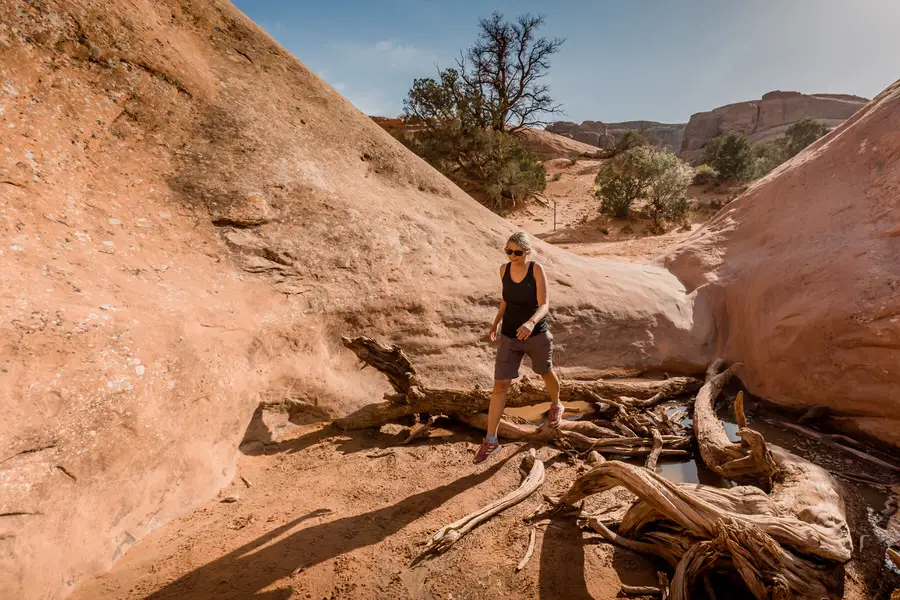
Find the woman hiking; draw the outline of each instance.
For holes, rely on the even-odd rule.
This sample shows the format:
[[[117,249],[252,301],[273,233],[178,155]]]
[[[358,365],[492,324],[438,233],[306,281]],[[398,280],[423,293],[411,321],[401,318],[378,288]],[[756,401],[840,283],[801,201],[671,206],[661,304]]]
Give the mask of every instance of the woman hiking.
[[[498,340],[494,374],[494,384],[489,407],[487,435],[473,460],[477,465],[498,453],[501,448],[497,436],[500,421],[506,402],[507,392],[512,380],[519,376],[519,367],[524,355],[529,356],[533,370],[542,376],[552,401],[548,421],[551,428],[557,428],[565,410],[559,399],[560,386],[558,378],[552,368],[552,336],[548,328],[549,297],[544,267],[531,260],[532,247],[529,235],[521,230],[510,237],[504,247],[509,261],[500,267],[502,286],[502,300],[490,330],[491,342]]]

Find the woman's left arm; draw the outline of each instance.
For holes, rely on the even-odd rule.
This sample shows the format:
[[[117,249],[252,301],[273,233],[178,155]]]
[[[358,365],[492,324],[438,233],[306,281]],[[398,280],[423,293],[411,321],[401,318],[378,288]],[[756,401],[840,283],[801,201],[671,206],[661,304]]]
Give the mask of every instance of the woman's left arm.
[[[520,327],[517,333],[517,338],[523,340],[528,338],[536,324],[548,314],[549,310],[549,292],[546,280],[545,272],[541,264],[534,263],[533,273],[536,284],[536,292],[538,304],[538,308],[531,318]]]

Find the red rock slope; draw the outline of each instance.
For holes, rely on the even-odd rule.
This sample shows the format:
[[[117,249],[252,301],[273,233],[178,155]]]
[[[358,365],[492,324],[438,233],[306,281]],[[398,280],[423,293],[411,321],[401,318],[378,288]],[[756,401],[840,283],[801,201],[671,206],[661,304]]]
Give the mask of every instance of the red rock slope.
[[[900,81],[891,86],[849,120],[751,188],[664,260],[665,265],[714,306],[718,340],[724,357],[746,363],[739,376],[752,392],[782,404],[798,407],[826,405],[848,418],[837,418],[838,424],[868,432],[883,442],[900,445],[900,185]]]

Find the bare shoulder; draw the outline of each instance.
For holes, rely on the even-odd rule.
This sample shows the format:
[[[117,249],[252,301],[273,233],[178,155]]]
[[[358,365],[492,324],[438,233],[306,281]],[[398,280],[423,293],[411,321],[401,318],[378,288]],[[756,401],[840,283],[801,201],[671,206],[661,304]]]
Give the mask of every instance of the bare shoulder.
[[[535,274],[546,275],[546,273],[545,269],[543,265],[537,262],[534,262],[534,265],[533,270]]]
[[[501,264],[499,271],[501,277],[502,277],[506,274],[505,273],[508,263],[505,263]]]

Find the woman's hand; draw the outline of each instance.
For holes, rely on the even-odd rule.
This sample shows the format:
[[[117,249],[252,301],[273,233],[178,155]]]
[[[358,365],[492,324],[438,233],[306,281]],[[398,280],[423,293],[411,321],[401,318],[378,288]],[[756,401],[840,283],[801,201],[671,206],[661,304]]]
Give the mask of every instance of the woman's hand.
[[[519,327],[517,331],[517,339],[521,340],[525,340],[530,336],[533,329],[536,324],[530,320]]]
[[[489,335],[491,342],[496,342],[497,338],[497,326],[496,324],[491,327]]]

